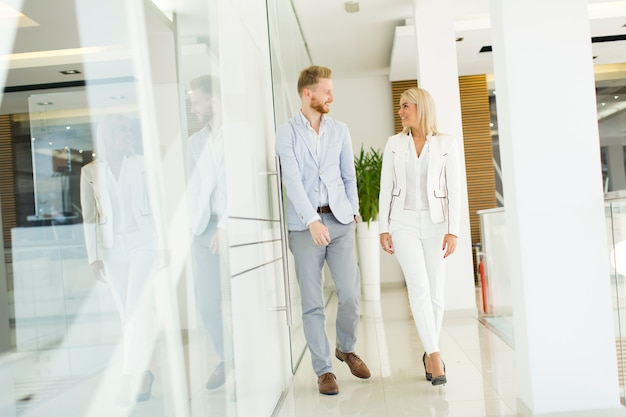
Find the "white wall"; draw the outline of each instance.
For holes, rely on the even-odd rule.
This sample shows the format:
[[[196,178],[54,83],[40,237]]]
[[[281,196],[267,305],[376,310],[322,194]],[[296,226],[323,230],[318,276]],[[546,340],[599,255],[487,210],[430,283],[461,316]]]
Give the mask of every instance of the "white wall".
[[[371,146],[383,150],[387,138],[394,134],[393,115],[396,106],[392,102],[391,84],[386,75],[344,79],[333,78],[335,98],[334,102],[331,106],[330,116],[348,124],[352,136],[355,153],[360,149],[362,143],[367,150]]]
[[[276,181],[268,174],[275,169],[273,158],[268,158],[268,153],[273,152],[274,130],[271,78],[265,4],[254,0],[220,1],[219,33],[222,88],[225,160],[228,196],[228,202],[232,314],[236,384],[237,416],[270,416],[291,376],[291,359],[289,349],[289,335],[284,311],[284,295],[279,228],[278,223],[276,190],[272,188]]]
[[[333,78],[335,93],[335,100],[331,107],[330,116],[347,124],[350,130],[355,154],[359,152],[361,145],[366,149],[373,148],[383,151],[387,138],[394,134],[394,126],[393,115],[397,107],[392,101],[392,91],[390,82],[387,75],[372,76],[344,79]],[[381,251],[381,281],[382,285],[403,283],[404,279],[400,268],[395,258]]]

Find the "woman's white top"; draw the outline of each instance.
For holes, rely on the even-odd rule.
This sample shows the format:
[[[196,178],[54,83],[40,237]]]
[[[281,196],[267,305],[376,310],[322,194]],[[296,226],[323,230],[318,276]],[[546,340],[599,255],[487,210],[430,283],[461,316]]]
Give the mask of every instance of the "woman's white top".
[[[418,211],[429,209],[427,190],[427,180],[429,153],[429,140],[426,141],[418,158],[412,135],[409,134],[410,138],[408,145],[408,150],[406,156],[406,168],[407,188],[404,209]]]

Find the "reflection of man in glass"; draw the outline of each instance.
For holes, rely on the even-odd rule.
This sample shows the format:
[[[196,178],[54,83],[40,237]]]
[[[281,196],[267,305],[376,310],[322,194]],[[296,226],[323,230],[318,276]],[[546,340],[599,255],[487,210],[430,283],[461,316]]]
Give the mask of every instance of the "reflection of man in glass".
[[[191,229],[194,236],[192,252],[196,299],[201,316],[220,362],[206,382],[206,389],[214,389],[224,384],[226,375],[224,350],[221,273],[220,262],[224,263],[220,256],[225,254],[224,249],[227,245],[226,227],[227,221],[226,213],[225,178],[223,140],[216,79],[205,75],[192,80],[190,94],[191,112],[195,114],[203,127],[189,138],[188,149],[188,187]]]
[[[85,240],[89,262],[96,279],[108,284],[122,321],[122,351],[123,357],[122,370],[132,388],[123,388],[139,402],[150,399],[154,375],[150,368],[155,336],[153,301],[154,274],[157,263],[156,237],[147,186],[146,171],[143,157],[133,152],[133,137],[130,119],[118,114],[111,114],[104,117],[98,127],[96,141],[96,159],[82,168],[80,188]]]

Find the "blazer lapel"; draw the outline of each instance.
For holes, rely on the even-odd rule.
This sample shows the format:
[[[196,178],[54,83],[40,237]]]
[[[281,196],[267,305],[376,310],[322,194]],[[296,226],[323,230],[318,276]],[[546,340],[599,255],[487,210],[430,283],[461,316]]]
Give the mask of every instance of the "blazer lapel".
[[[395,149],[394,162],[395,175],[398,180],[397,188],[405,189],[406,181],[406,169],[405,165],[406,161],[406,155],[409,143],[410,136],[405,134],[401,134],[399,140]]]
[[[442,151],[441,142],[437,136],[428,136],[429,146],[429,154],[430,152],[429,161],[429,167],[428,165],[429,173],[428,178],[435,181],[439,178],[439,172],[441,168],[442,155]]]
[[[294,126],[294,137],[298,140],[302,142],[309,152],[314,162],[319,169],[320,163],[318,160],[317,155],[309,136],[308,128],[302,119],[302,114],[297,114],[294,118],[294,124],[298,124],[300,127],[300,129],[296,129]],[[304,133],[301,135],[298,134],[298,130]]]
[[[409,147],[409,140],[412,138],[408,135],[400,135],[400,139],[394,150],[395,151],[394,164],[396,168],[396,172],[401,169],[403,173],[406,159],[406,153]]]

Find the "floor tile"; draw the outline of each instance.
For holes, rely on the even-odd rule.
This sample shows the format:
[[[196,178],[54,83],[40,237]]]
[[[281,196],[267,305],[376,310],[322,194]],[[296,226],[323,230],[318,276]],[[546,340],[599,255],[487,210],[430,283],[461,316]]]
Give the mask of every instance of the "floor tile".
[[[405,288],[385,289],[380,301],[363,301],[356,352],[365,360],[373,374],[369,380],[359,380],[353,377],[345,365],[335,361],[335,369],[340,389],[339,395],[329,396],[319,394],[307,350],[275,417],[352,416],[369,417],[449,417],[512,417],[516,416],[515,377],[515,357],[513,348],[480,321],[476,312],[454,312],[445,316],[440,343],[448,377],[447,385],[435,387],[425,380],[422,356],[424,350],[413,321]],[[336,301],[333,297],[326,310],[326,330],[332,346],[335,340],[334,320],[336,316]]]

